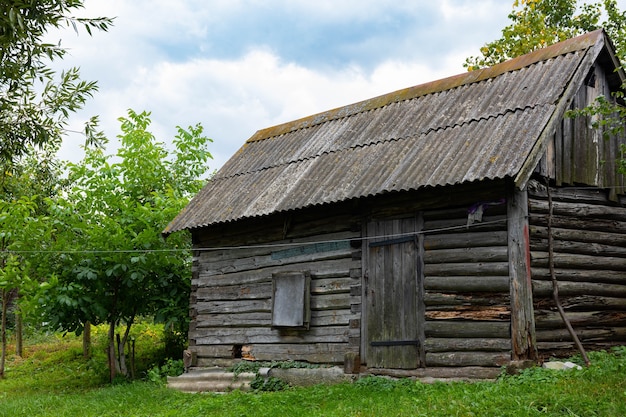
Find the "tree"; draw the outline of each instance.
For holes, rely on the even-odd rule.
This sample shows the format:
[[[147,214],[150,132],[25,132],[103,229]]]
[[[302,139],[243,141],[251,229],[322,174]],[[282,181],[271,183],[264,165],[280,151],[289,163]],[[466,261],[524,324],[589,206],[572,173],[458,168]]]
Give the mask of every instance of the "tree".
[[[203,129],[199,124],[182,130],[179,126],[172,153],[147,130],[150,124],[149,113],[137,113],[130,110],[127,117],[119,119],[121,123],[120,147],[114,159],[98,148],[87,148],[84,160],[69,167],[69,180],[73,186],[66,196],[55,199],[51,207],[57,231],[56,239],[63,252],[58,262],[58,278],[46,285],[43,303],[50,323],[67,331],[81,332],[84,323],[107,323],[109,327],[108,341],[109,365],[111,380],[119,373],[127,377],[129,371],[126,365],[125,350],[132,324],[138,316],[153,316],[158,321],[183,327],[187,321],[190,284],[190,239],[186,233],[172,235],[166,241],[161,235],[162,230],[200,189],[205,182],[199,178],[207,171],[206,161],[211,156],[206,147],[210,140],[202,135]],[[126,325],[123,335],[115,335],[116,327]]]
[[[467,58],[464,65],[469,71],[487,66],[491,66],[504,61],[593,30],[603,27],[607,32],[615,44],[618,56],[622,62],[626,55],[626,14],[619,11],[615,0],[604,0],[592,3],[584,3],[579,6],[578,0],[514,0],[513,5],[513,10],[508,16],[512,23],[503,29],[501,38],[488,43],[480,49],[481,56]],[[606,20],[600,21],[604,14]]]
[[[43,240],[47,226],[45,220],[34,216],[37,208],[34,197],[23,197],[15,201],[5,201],[0,199],[0,300],[1,304],[0,315],[0,338],[1,342],[0,365],[0,378],[4,377],[4,367],[7,344],[7,319],[9,303],[15,299],[18,291],[30,291],[33,283],[29,276],[29,265],[26,259],[18,253],[31,251],[38,242]]]
[[[70,113],[80,109],[84,103],[97,89],[97,83],[82,81],[77,68],[72,68],[62,73],[59,80],[47,64],[64,56],[67,51],[58,45],[43,42],[44,35],[51,29],[71,25],[77,32],[77,25],[82,25],[90,35],[93,28],[106,31],[112,23],[112,18],[75,18],[71,16],[72,12],[83,7],[83,0],[5,0],[0,3],[0,169],[0,176],[4,174],[16,157],[49,143],[60,143]],[[95,130],[98,118],[93,118],[84,126],[88,141],[95,142],[102,139],[102,135]]]

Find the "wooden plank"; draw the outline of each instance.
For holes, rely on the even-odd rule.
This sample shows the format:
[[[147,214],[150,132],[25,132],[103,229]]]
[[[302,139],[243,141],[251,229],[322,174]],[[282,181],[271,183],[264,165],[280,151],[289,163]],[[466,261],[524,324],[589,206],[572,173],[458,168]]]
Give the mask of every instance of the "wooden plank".
[[[461,293],[478,293],[489,292],[496,293],[509,291],[509,277],[505,276],[426,276],[424,280],[424,288],[427,294],[438,291]]]
[[[512,360],[537,360],[537,351],[535,339],[535,328],[532,293],[530,249],[528,217],[528,201],[526,192],[515,188],[510,191],[507,201],[509,239],[508,244],[508,253],[509,263],[511,314],[510,318],[511,328]]]
[[[426,353],[426,367],[442,367],[446,366],[453,367],[479,366],[484,367],[495,366],[503,366],[507,364],[511,361],[511,354],[507,352],[481,352],[483,351],[469,352],[462,351],[458,352],[450,352]]]
[[[511,348],[511,340],[507,338],[500,339],[496,338],[483,338],[479,339],[473,338],[426,338],[425,343],[425,351],[433,353],[455,351],[484,351],[509,352]]]
[[[492,246],[490,247],[479,247],[457,248],[433,250],[426,250],[424,256],[424,264],[453,263],[504,262],[508,260],[507,246]]]
[[[510,324],[506,322],[490,322],[468,321],[451,321],[435,320],[435,321],[425,321],[425,333],[426,337],[452,338],[458,338],[462,337],[469,338],[510,338]]]

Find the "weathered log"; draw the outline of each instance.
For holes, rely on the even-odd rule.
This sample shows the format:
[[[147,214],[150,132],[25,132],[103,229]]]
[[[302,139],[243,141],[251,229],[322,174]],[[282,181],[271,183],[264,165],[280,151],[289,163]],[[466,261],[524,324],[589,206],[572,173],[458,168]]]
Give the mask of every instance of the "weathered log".
[[[424,301],[427,310],[430,309],[437,309],[446,307],[452,307],[462,305],[485,306],[510,305],[510,298],[509,293],[504,293],[478,292],[469,294],[465,293],[447,293],[431,290],[425,292]]]
[[[453,338],[467,337],[468,338],[510,338],[510,324],[506,322],[489,322],[467,321],[452,321],[436,320],[434,321],[426,321],[424,326],[426,337]]]
[[[458,306],[453,308],[433,310],[426,310],[425,315],[426,320],[461,320],[484,321],[510,321],[511,315],[510,306]]]
[[[350,270],[361,266],[360,260],[355,261],[348,258],[342,259],[335,259],[322,262],[308,262],[285,266],[284,265],[261,268],[255,270],[235,272],[215,275],[208,274],[200,270],[197,279],[192,279],[192,285],[205,286],[209,286],[239,285],[249,283],[257,283],[271,280],[272,274],[285,271],[309,271],[313,280],[317,277],[331,277],[350,276]]]
[[[553,201],[553,214],[556,216],[571,216],[586,220],[590,218],[623,221],[626,219],[626,208],[621,207],[595,204],[587,204],[580,202],[571,202]],[[529,203],[531,213],[549,213],[549,202],[543,200],[531,199]]]
[[[455,248],[451,249],[426,250],[424,254],[424,263],[428,264],[451,263],[508,262],[508,251],[506,246],[494,246],[490,247]]]
[[[308,344],[254,344],[250,345],[248,360],[273,361],[304,361],[312,363],[324,363],[328,364],[335,363],[343,363],[345,355],[348,350],[348,345],[344,343],[312,343]]]
[[[577,282],[565,281],[559,281],[559,292],[561,296],[591,295],[613,297],[621,297],[626,298],[626,285],[621,285],[598,283]],[[552,286],[551,282],[537,280],[533,280],[533,293],[534,297],[549,297],[552,292]]]
[[[554,201],[560,201],[577,203],[598,204],[605,204],[610,203],[607,194],[606,190],[598,188],[564,187],[557,187],[550,190]],[[533,199],[547,200],[547,192],[545,184],[542,184],[534,180],[529,182],[528,189],[529,196]]]
[[[352,258],[352,249],[346,240],[342,248],[337,250],[323,249],[326,246],[333,248],[338,245],[333,243],[324,244],[320,243],[318,244],[293,248],[285,249],[262,256],[258,255],[253,257],[233,259],[219,262],[211,262],[206,264],[210,269],[205,270],[200,272],[206,275],[215,275],[253,270],[260,268],[264,268],[282,265],[282,266],[304,263],[319,262],[337,259]],[[293,251],[293,255],[284,254],[278,257],[274,254],[279,253],[285,253]],[[316,251],[312,253],[306,253],[307,248]],[[299,248],[302,251],[301,255]]]
[[[507,231],[492,231],[490,232],[474,232],[454,233],[430,235],[426,235],[424,239],[424,247],[426,251],[443,249],[462,248],[481,247],[502,246],[506,246],[507,242]]]
[[[609,326],[601,328],[580,328],[576,330],[579,337],[583,342],[592,341],[600,342],[601,341],[611,341],[622,342],[626,341],[626,327],[620,327]],[[537,340],[543,342],[549,342],[572,341],[571,336],[565,328],[561,328],[557,329],[537,329]]]
[[[613,310],[622,311],[626,310],[626,298],[607,297],[590,295],[578,295],[580,296],[561,297],[561,303],[566,311],[581,311],[604,310]],[[537,298],[535,301],[535,309],[550,309],[554,307],[554,302],[552,299],[542,298]]]
[[[626,236],[622,233],[614,233],[603,231],[584,230],[561,228],[552,228],[552,234],[556,245],[561,241],[566,241],[592,243],[605,245],[622,247],[626,246]],[[534,225],[529,228],[530,230],[531,242],[535,242],[538,239],[547,239],[548,235],[547,231],[547,227]]]
[[[240,327],[247,327],[270,326],[272,316],[271,312],[254,312],[252,313],[240,313],[236,314],[228,313],[200,314],[194,319],[196,328],[211,327],[231,327],[235,328]]]
[[[426,277],[443,276],[508,276],[509,270],[508,262],[479,262],[475,263],[462,263],[440,264],[424,264],[424,273]]]
[[[466,367],[433,367],[410,370],[383,369],[369,368],[368,373],[375,375],[387,376],[399,378],[437,379],[448,380],[482,380],[495,379],[501,374],[501,367],[484,367],[468,366]]]
[[[613,233],[626,233],[626,221],[590,218],[584,219],[560,216],[554,216],[552,222],[552,227],[559,229],[573,229],[595,231]],[[548,216],[549,215],[531,212],[529,215],[529,221],[531,225],[546,226]]]
[[[586,311],[584,312],[565,312],[566,316],[574,327],[581,327],[626,326],[626,311]],[[561,328],[563,325],[563,321],[559,313],[546,310],[535,310],[535,320],[537,329],[548,329]]]
[[[438,352],[463,351],[510,351],[511,347],[511,342],[509,338],[502,339],[492,338],[426,338],[424,345],[425,351],[433,353]]]
[[[617,257],[585,255],[562,253],[554,253],[554,268],[584,269],[609,270],[618,271],[626,271],[626,259]],[[531,265],[534,267],[544,267],[549,258],[548,252],[531,251]]]
[[[626,248],[613,245],[614,244],[609,245],[593,242],[556,241],[554,241],[553,250],[557,253],[561,253],[583,255],[598,257],[601,259],[607,257],[626,258]],[[548,250],[548,239],[534,239],[532,242],[532,249],[534,253],[536,253]],[[626,234],[624,237],[624,241],[626,244]],[[626,263],[626,259],[625,258],[622,262]]]
[[[341,277],[343,278],[336,278],[314,279],[311,282],[311,294],[330,294],[349,293],[351,288],[354,284],[354,279],[347,277],[348,278]]]
[[[271,297],[272,286],[271,282],[264,282],[262,283],[258,283],[239,285],[204,287],[198,288],[195,292],[196,299],[198,302],[207,301],[217,301],[253,299],[266,299]]]
[[[222,314],[229,313],[241,313],[264,312],[271,312],[272,304],[271,299],[265,299],[261,300],[237,300],[221,301],[199,302],[195,303],[195,308],[198,314],[214,314],[218,313]]]
[[[555,269],[555,275],[558,281],[586,282],[593,283],[622,284],[626,283],[626,274],[622,271],[599,270],[587,269]],[[548,268],[538,267],[533,267],[531,270],[533,280],[550,280],[550,271]]]
[[[511,356],[510,352],[487,352],[477,351],[475,352],[452,352],[430,353],[426,353],[426,367],[442,367],[447,366],[454,367],[477,366],[485,367],[494,366],[502,366],[508,364],[511,360]]]
[[[236,330],[225,328],[206,328],[196,329],[194,333],[190,331],[190,338],[194,339],[198,345],[213,344],[241,344],[264,343],[273,343],[277,344],[286,343],[348,343],[349,334],[349,330],[347,326],[329,326],[312,328],[307,331],[289,331],[270,328],[241,328]]]
[[[351,305],[351,300],[352,298],[349,293],[344,293],[342,294],[327,294],[311,296],[310,305],[312,310],[330,310],[349,309]]]
[[[463,230],[474,232],[490,232],[501,231],[506,228],[507,215],[484,216],[482,222],[472,224],[471,226],[467,226],[467,211],[463,217],[446,219],[425,221],[423,232],[427,235],[431,235],[441,233],[457,233]]]
[[[424,288],[426,292],[443,291],[461,293],[476,293],[489,292],[496,293],[500,292],[505,293],[509,293],[509,278],[506,276],[433,276],[427,275],[424,279]]]

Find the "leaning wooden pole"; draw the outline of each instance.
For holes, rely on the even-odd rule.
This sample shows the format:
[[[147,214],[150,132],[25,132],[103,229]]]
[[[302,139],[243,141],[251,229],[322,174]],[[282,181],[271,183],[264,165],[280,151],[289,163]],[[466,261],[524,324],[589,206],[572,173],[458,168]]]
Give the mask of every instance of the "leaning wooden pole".
[[[568,318],[567,317],[560,301],[558,289],[558,283],[555,272],[554,263],[553,237],[552,230],[553,205],[549,182],[546,180],[546,185],[548,201],[548,208],[549,210],[547,222],[548,246],[548,255],[549,269],[552,285],[552,296],[561,317],[566,327],[578,349],[584,361],[586,366],[590,366],[590,361],[582,344]]]

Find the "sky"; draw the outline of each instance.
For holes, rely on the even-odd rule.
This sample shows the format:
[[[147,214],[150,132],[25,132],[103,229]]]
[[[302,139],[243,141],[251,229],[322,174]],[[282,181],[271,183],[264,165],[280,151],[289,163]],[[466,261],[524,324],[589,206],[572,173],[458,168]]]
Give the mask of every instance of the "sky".
[[[513,0],[105,0],[84,0],[85,8],[73,14],[85,17],[115,17],[114,25],[106,32],[94,31],[91,37],[83,30],[74,31],[71,27],[49,33],[47,39],[69,49],[66,57],[53,65],[58,70],[79,66],[82,79],[98,81],[99,90],[81,111],[72,117],[70,130],[81,130],[81,124],[92,115],[100,116],[100,126],[110,141],[108,153],[114,153],[120,131],[118,118],[126,115],[128,109],[151,112],[151,131],[160,142],[170,143],[176,133],[176,126],[186,127],[200,123],[213,142],[209,148],[214,158],[210,163],[210,170],[218,169],[258,130],[404,88],[464,72],[463,63],[467,57],[478,55],[480,46],[499,37],[507,23]],[[78,161],[84,156],[80,147],[85,138],[71,132],[65,140],[59,156],[64,160]]]

